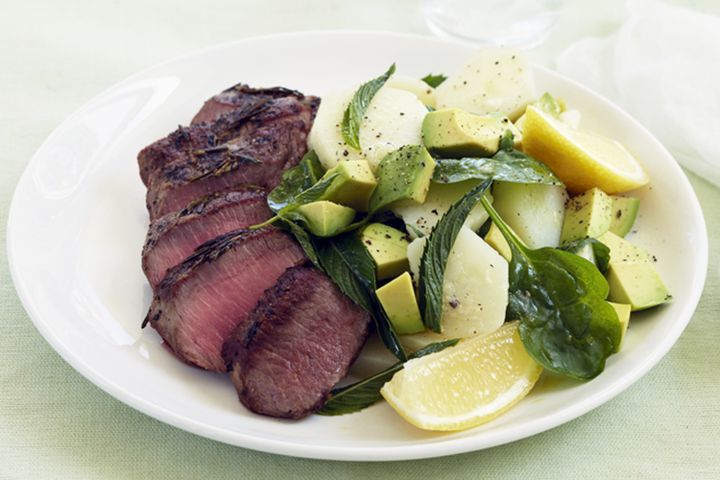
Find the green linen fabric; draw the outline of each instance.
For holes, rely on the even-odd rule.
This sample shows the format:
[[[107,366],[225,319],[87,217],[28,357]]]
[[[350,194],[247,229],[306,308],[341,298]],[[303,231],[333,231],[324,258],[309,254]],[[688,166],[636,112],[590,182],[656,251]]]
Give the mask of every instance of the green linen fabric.
[[[720,278],[720,191],[703,180],[690,176],[705,213],[711,245],[707,284],[695,316],[675,347],[651,372],[618,397],[578,419],[543,434],[500,447],[444,458],[406,462],[375,463],[331,462],[291,458],[237,448],[195,436],[145,416],[104,393],[68,366],[39,335],[22,307],[11,282],[6,255],[0,255],[0,479],[212,479],[499,478],[720,479]],[[73,0],[64,2],[36,1],[0,3],[0,243],[5,246],[7,213],[17,180],[40,143],[64,118],[93,95],[139,69],[190,50],[247,36],[281,31],[323,28],[363,28],[427,33],[419,3],[411,0],[350,2],[311,0],[178,2],[155,0],[119,2]],[[605,31],[614,19],[615,2],[606,2],[578,28],[576,36]],[[548,60],[568,40],[568,35],[552,37],[535,57]]]

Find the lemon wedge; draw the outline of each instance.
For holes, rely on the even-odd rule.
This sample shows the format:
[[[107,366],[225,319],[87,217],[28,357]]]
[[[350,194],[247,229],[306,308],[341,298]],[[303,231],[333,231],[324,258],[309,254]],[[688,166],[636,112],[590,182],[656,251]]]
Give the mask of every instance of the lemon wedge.
[[[523,148],[526,153],[549,166],[553,171],[566,185],[571,192],[584,192],[596,186],[608,194],[621,193],[641,187],[649,182],[649,178],[635,158],[619,143],[607,138],[574,129],[533,106],[528,106],[523,125]]]
[[[382,387],[381,394],[392,407],[408,422],[422,429],[447,431],[467,429],[482,424],[502,414],[527,395],[543,370],[526,352],[519,335],[517,322],[509,322],[490,334],[464,340],[454,347],[410,361]]]

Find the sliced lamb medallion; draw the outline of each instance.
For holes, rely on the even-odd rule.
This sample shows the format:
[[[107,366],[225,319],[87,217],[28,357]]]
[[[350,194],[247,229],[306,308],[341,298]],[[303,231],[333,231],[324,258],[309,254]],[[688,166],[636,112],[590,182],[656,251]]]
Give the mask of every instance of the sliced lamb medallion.
[[[246,135],[245,131],[254,128],[248,121],[253,118],[262,122],[285,114],[288,104],[300,104],[312,110],[312,120],[320,100],[315,97],[307,97],[298,92],[281,88],[255,89],[240,84],[227,90],[207,101],[195,118],[190,127],[180,127],[168,136],[145,147],[138,155],[141,178],[146,185],[150,185],[152,175],[160,169],[179,161],[184,163],[192,160],[192,152],[211,148],[224,143],[233,138]]]
[[[152,219],[181,208],[195,198],[243,184],[252,184],[271,189],[277,185],[284,170],[297,164],[307,150],[307,138],[319,100],[308,97],[301,101],[293,96],[270,100],[256,115],[240,120],[241,127],[223,136],[212,137],[210,132],[216,123],[226,123],[239,113],[234,111],[222,116],[218,122],[209,124],[205,123],[182,128],[189,140],[172,145],[169,139],[162,140],[169,151],[168,162],[150,171],[147,177],[148,190],[146,202]],[[197,149],[197,137],[208,139],[208,145]],[[170,137],[183,138],[177,132]]]
[[[248,186],[234,191],[220,192],[194,201],[181,210],[164,216],[152,222],[149,228],[142,254],[142,263],[143,269],[153,289],[164,277],[167,270],[179,264],[199,246],[205,242],[230,231],[260,223],[270,218],[272,214],[267,205],[265,192],[261,188]]]
[[[363,345],[368,333],[369,315],[342,293],[328,277],[314,267],[301,266],[287,270],[272,288],[265,292],[246,323],[238,326],[223,348],[223,356],[232,366],[232,379],[242,403],[253,412],[271,416],[297,419],[307,416],[322,406],[332,388],[344,377]]]
[[[200,246],[191,257],[169,271],[164,279],[158,286],[145,322],[149,322],[160,334],[180,359],[208,370],[225,371],[227,366],[221,355],[221,349],[224,342],[236,328],[244,328],[248,319],[248,314],[255,306],[265,290],[273,285],[287,268],[304,263],[306,259],[301,249],[289,235],[277,229],[271,227],[257,230],[242,229],[227,233]]]
[[[292,96],[301,99],[304,97],[302,93],[282,87],[264,88],[256,89],[242,83],[234,86],[220,93],[207,100],[201,109],[192,120],[192,124],[215,121],[223,115],[238,108],[247,108],[251,105],[266,101],[270,99]]]

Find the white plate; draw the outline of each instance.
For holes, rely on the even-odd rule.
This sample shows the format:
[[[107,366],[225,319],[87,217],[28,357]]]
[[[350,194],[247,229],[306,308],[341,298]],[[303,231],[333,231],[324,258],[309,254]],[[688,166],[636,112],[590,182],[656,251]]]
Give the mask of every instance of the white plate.
[[[25,307],[41,334],[69,364],[106,392],[144,413],[193,433],[244,447],[295,456],[351,460],[390,460],[440,456],[499,445],[544,431],[577,417],[617,395],[655,365],[679,337],[691,317],[703,287],[707,262],[707,237],[699,204],[684,174],[666,150],[642,126],[611,103],[571,81],[543,68],[535,69],[540,92],[550,90],[584,113],[584,124],[621,141],[641,160],[652,178],[653,185],[637,192],[643,201],[635,239],[658,256],[657,266],[675,296],[672,304],[634,317],[623,351],[609,359],[605,373],[586,383],[559,381],[543,383],[513,410],[489,424],[464,432],[448,434],[426,433],[408,425],[383,402],[357,414],[338,417],[314,416],[299,422],[277,420],[248,413],[238,402],[229,378],[185,366],[166,352],[153,329],[139,329],[152,295],[140,268],[140,254],[147,225],[144,194],[136,163],[137,151],[189,120],[205,99],[240,80],[255,86],[281,85],[318,95],[375,76],[396,60],[401,73],[418,77],[431,72],[454,72],[472,52],[470,48],[431,38],[383,33],[349,32],[313,32],[254,38],[205,50],[146,70],[106,90],[61,124],[38,150],[19,183],[12,203],[8,228],[8,253],[14,282]]]

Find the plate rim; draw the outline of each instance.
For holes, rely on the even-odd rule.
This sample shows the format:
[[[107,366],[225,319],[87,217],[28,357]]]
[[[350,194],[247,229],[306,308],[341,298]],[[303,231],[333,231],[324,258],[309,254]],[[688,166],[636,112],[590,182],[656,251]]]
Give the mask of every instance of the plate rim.
[[[379,30],[333,29],[302,30],[253,36],[196,49],[149,66],[109,86],[90,98],[61,121],[39,145],[25,167],[15,187],[9,209],[6,227],[6,251],[11,279],[21,303],[35,327],[48,344],[75,370],[92,383],[121,402],[150,417],[191,433],[235,446],[276,454],[315,459],[350,461],[389,461],[439,457],[484,449],[520,440],[554,428],[581,416],[615,397],[650,371],[677,342],[692,318],[704,290],[707,275],[708,255],[708,240],[706,223],[699,200],[686,175],[675,158],[649,130],[626,111],[605,97],[578,82],[544,66],[533,64],[533,68],[561,78],[590,96],[608,105],[651,139],[655,146],[672,160],[671,167],[684,188],[691,193],[692,215],[697,221],[698,240],[696,261],[704,267],[691,279],[699,285],[692,291],[679,316],[683,320],[675,324],[671,335],[667,335],[657,349],[658,355],[635,364],[633,369],[606,388],[584,400],[554,413],[508,429],[490,441],[473,441],[476,437],[463,437],[444,441],[440,444],[432,441],[420,444],[385,447],[351,446],[309,446],[245,434],[241,431],[229,431],[208,425],[167,409],[156,403],[112,383],[89,367],[77,354],[67,349],[46,329],[44,321],[31,299],[13,252],[17,241],[13,226],[18,215],[20,190],[28,180],[32,166],[37,163],[38,154],[55,139],[64,125],[72,121],[108,93],[169,64],[201,56],[212,51],[264,40],[313,36],[373,36],[399,39],[432,41],[467,48],[467,43],[426,35]]]

